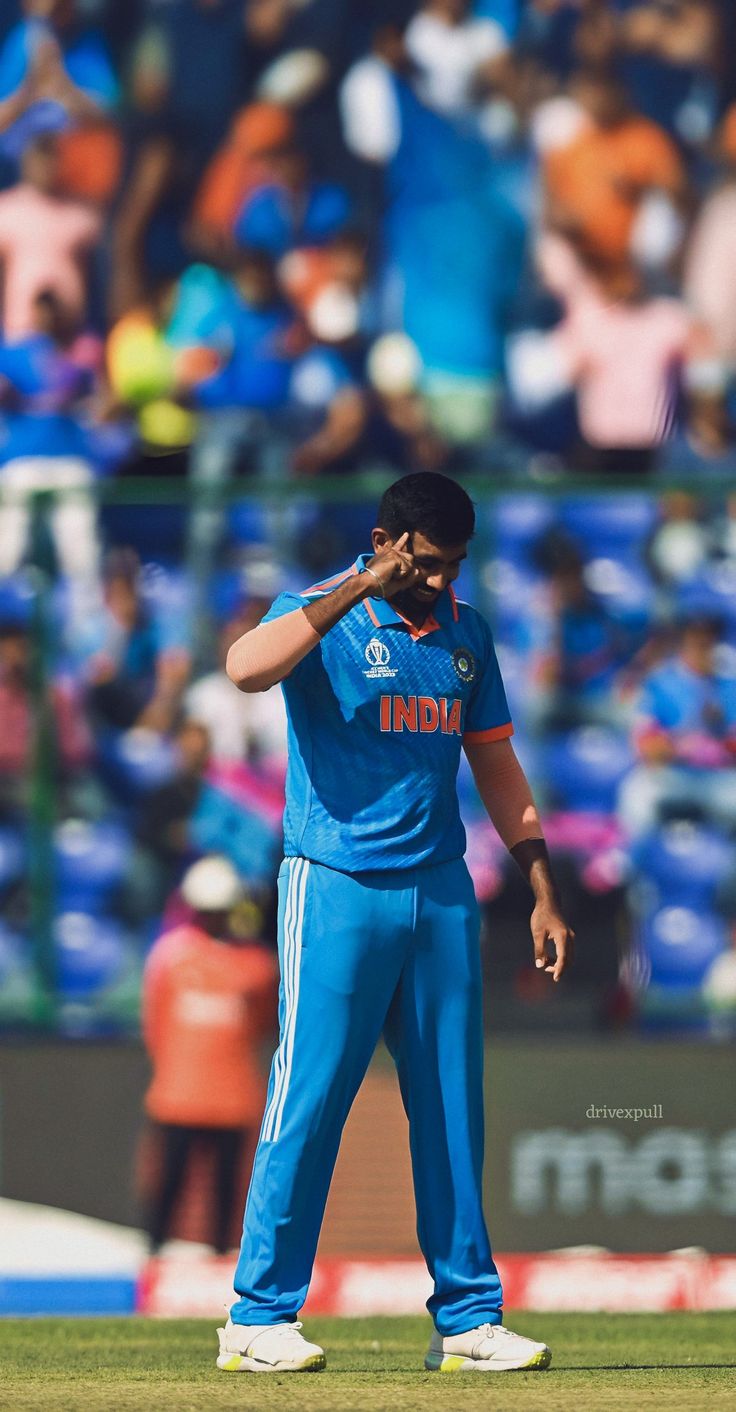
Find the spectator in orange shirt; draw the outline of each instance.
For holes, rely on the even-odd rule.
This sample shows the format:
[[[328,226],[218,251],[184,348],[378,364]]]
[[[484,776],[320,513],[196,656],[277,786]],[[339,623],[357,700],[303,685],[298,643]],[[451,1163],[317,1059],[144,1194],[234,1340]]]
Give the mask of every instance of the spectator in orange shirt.
[[[612,263],[628,260],[636,221],[644,196],[659,191],[678,203],[684,192],[684,174],[677,148],[661,127],[631,110],[624,87],[612,76],[594,71],[584,71],[573,81],[572,94],[581,109],[583,120],[568,143],[551,148],[543,161],[549,223],[565,234],[585,257]]]
[[[294,142],[295,131],[294,120],[289,110],[272,102],[254,102],[236,112],[226,139],[209,163],[195,197],[189,231],[189,239],[194,248],[205,257],[215,260],[232,253],[233,235],[236,219],[246,197],[260,184],[272,179],[271,157]]]
[[[257,925],[246,942],[236,940],[230,928],[234,911],[247,900],[237,872],[224,857],[212,856],[200,860],[186,872],[181,888],[183,900],[193,911],[192,920],[162,935],[151,950],[143,975],[142,1024],[144,1039],[153,1065],[153,1077],[145,1098],[146,1111],[158,1130],[162,1147],[161,1171],[149,1215],[148,1228],[152,1253],[163,1243],[196,1144],[209,1147],[216,1162],[216,1201],[213,1225],[213,1245],[218,1254],[226,1251],[239,1165],[246,1138],[260,1123],[267,1085],[259,1064],[259,1045],[276,1025],[276,964],[274,956],[256,942]]]

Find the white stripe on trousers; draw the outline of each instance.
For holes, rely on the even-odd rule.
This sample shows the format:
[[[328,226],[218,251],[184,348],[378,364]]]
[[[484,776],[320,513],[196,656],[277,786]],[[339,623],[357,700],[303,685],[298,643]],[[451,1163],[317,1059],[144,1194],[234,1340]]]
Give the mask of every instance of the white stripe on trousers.
[[[309,860],[301,858],[289,859],[289,877],[284,924],[283,975],[285,1010],[281,1038],[274,1065],[275,1083],[264,1119],[262,1133],[262,1141],[275,1141],[279,1135],[292,1066],[300,980],[300,967],[304,913]]]
[[[294,892],[295,875],[292,860],[288,860],[288,872],[287,893],[284,911],[284,942],[282,956],[282,978],[285,998],[283,1034],[285,1033],[288,1010],[288,965],[287,960]],[[261,1130],[261,1138],[266,1141],[274,1106],[279,1089],[284,1061],[283,1038],[281,1035],[273,1063],[274,1086],[264,1114]]]

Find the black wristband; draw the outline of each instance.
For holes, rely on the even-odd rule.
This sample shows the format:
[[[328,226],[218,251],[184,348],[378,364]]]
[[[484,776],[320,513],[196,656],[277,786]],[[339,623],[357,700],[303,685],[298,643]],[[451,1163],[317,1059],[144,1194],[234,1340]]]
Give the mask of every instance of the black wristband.
[[[546,862],[551,874],[550,861],[546,842],[543,837],[522,840],[511,847],[509,851],[526,881],[529,881],[531,870],[535,862],[540,861]]]

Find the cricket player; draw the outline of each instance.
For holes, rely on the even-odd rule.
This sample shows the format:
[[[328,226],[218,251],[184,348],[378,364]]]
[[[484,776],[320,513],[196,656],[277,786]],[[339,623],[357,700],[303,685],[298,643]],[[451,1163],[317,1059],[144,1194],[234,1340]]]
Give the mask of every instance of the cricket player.
[[[230,678],[242,690],[255,693],[281,681],[290,723],[284,859],[279,875],[280,1033],[245,1213],[243,1240],[234,1283],[239,1296],[220,1335],[218,1367],[229,1371],[282,1372],[324,1369],[325,1352],[302,1336],[297,1316],[305,1301],[342,1128],[382,1032],[394,1060],[408,1117],[419,1241],[435,1287],[427,1305],[435,1326],[424,1367],[431,1370],[489,1372],[547,1367],[549,1347],[513,1333],[502,1325],[502,1293],[481,1208],[484,1110],[479,910],[464,859],[465,839],[455,787],[461,749],[465,749],[488,814],[531,886],[535,901],[531,922],[536,964],[557,981],[571,958],[572,934],[563,918],[534,801],[509,739],[513,730],[489,626],[473,607],[456,599],[452,588],[474,529],[473,503],[457,483],[437,473],[408,474],[385,491],[372,535],[373,548],[343,572],[301,594],[281,593],[261,623],[232,644],[226,665]]]

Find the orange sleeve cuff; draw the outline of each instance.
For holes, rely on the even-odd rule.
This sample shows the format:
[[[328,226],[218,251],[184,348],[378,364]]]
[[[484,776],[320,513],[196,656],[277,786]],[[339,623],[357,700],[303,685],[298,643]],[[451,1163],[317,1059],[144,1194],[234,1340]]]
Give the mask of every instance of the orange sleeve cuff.
[[[514,730],[513,723],[510,721],[502,725],[487,730],[470,732],[465,732],[463,739],[464,743],[475,744],[485,743],[507,738],[514,734]]]

